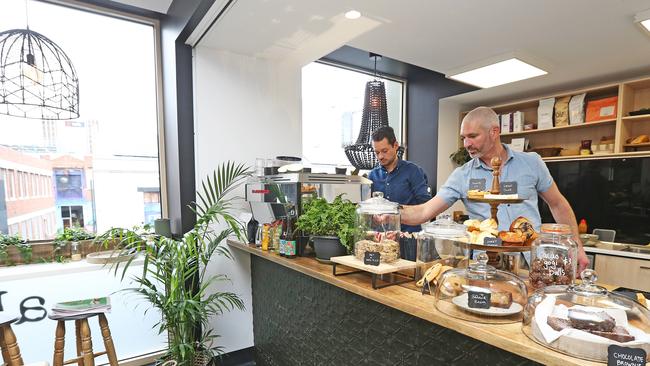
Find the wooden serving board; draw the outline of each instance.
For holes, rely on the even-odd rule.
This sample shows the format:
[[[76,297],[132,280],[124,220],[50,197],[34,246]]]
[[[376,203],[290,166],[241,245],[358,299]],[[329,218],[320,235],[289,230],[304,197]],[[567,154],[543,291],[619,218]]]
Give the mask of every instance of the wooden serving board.
[[[366,265],[360,260],[353,255],[332,257],[329,259],[335,263],[358,269],[375,274],[382,274],[391,273],[404,270],[414,269],[416,266],[416,262],[402,259],[398,259],[397,261],[390,263],[381,263],[377,266],[371,265]]]

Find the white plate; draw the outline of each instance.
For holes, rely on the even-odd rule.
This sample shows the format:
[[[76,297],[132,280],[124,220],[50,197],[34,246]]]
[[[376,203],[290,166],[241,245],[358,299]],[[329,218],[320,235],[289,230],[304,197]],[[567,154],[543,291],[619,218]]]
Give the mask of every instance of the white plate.
[[[522,305],[514,301],[508,309],[495,307],[491,307],[487,309],[479,308],[470,308],[468,305],[468,293],[463,293],[463,294],[452,299],[452,303],[457,306],[467,311],[474,313],[483,315],[498,316],[507,316],[516,314],[522,311],[523,309]]]

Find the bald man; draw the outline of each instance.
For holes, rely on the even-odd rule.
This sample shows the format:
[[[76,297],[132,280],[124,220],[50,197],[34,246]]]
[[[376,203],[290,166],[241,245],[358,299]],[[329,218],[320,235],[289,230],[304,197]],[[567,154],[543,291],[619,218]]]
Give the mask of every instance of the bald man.
[[[492,183],[492,168],[490,164],[491,159],[498,156],[502,160],[500,182],[516,182],[519,197],[525,198],[524,203],[500,205],[498,212],[499,230],[508,231],[510,223],[519,216],[523,216],[531,220],[538,232],[541,225],[541,219],[538,208],[538,194],[549,206],[556,223],[569,225],[579,246],[579,255],[578,262],[579,272],[589,264],[581,243],[574,213],[568,202],[558,189],[544,162],[538,154],[512,151],[508,146],[500,142],[499,118],[493,110],[487,107],[478,107],[467,114],[462,120],[460,135],[465,148],[472,159],[452,173],[436,195],[424,204],[404,207],[401,217],[401,223],[413,225],[420,224],[434,218],[452,205],[458,200],[462,200],[471,218],[482,220],[491,217],[489,205],[468,200],[467,193],[471,179],[478,183],[483,183],[484,189],[488,191]]]

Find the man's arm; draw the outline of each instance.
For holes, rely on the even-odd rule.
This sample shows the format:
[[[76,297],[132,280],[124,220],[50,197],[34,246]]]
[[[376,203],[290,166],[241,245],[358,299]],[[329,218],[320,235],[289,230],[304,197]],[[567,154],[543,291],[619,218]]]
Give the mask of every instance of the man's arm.
[[[576,241],[578,245],[578,274],[587,267],[589,262],[581,242],[579,238],[579,234],[576,217],[569,203],[559,190],[554,181],[550,188],[544,192],[539,192],[540,195],[549,206],[553,217],[557,223],[569,225]]]
[[[416,225],[421,224],[433,218],[451,206],[441,197],[436,196],[423,204],[411,206],[405,206],[401,211],[401,224]]]

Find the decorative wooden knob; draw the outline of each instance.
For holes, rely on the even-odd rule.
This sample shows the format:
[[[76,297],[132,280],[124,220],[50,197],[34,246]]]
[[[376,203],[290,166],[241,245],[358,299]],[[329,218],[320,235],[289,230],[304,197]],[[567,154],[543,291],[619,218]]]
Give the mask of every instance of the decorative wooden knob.
[[[492,187],[490,191],[490,193],[495,194],[499,194],[500,192],[500,179],[499,181],[500,173],[500,168],[502,163],[501,159],[497,156],[496,156],[491,159],[490,164],[492,165],[493,171],[493,178]]]

